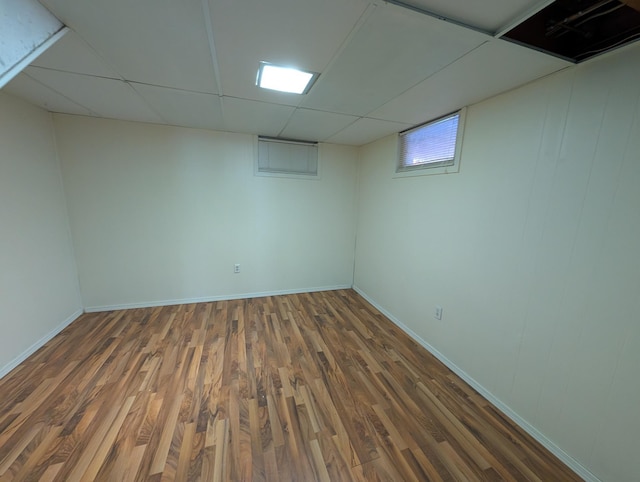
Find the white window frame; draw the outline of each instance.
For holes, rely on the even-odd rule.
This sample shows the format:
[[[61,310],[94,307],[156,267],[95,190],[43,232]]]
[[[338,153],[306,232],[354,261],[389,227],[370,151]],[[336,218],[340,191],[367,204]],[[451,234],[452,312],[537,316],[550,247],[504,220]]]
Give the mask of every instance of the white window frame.
[[[420,176],[458,173],[460,168],[460,159],[464,134],[464,128],[466,116],[466,107],[459,110],[437,118],[402,132],[397,135],[396,140],[397,140],[396,161],[394,167],[393,177],[398,178]],[[401,138],[402,134],[426,127],[455,114],[459,115],[453,163],[449,165],[435,164],[426,163],[408,167],[402,165],[401,152]]]
[[[322,144],[314,142],[300,141],[281,139],[259,136],[254,136],[254,176],[261,177],[283,178],[313,180],[321,180],[321,174]],[[259,143],[261,139],[269,141],[287,143],[306,145],[314,145],[317,149],[317,165],[316,174],[311,174],[282,171],[270,171],[260,170],[259,159]]]

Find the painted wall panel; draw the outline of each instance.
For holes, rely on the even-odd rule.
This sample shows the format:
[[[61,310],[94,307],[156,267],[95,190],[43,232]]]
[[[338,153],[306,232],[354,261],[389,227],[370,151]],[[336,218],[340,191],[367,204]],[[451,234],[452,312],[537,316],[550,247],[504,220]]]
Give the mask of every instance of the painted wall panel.
[[[640,404],[640,385],[637,380],[640,327],[638,320],[640,284],[640,189],[640,47],[635,45],[469,107],[459,174],[392,179],[396,138],[390,137],[361,148],[355,286],[461,369],[528,424],[601,480],[632,481],[640,474],[633,436],[640,431],[640,419],[635,412]],[[443,321],[432,318],[435,304],[443,306]]]
[[[50,114],[9,95],[0,93],[0,358],[0,377],[6,373],[64,325],[71,321],[81,313],[81,304],[59,164],[56,154]]]
[[[352,282],[355,229],[356,148],[324,144],[320,146],[320,180],[311,180],[254,176],[255,138],[249,135],[235,134],[61,115],[55,115],[54,120],[61,157],[82,293],[88,309],[113,306],[151,304],[188,300],[250,295],[256,293],[350,286]],[[234,263],[241,264],[241,273],[233,274]]]

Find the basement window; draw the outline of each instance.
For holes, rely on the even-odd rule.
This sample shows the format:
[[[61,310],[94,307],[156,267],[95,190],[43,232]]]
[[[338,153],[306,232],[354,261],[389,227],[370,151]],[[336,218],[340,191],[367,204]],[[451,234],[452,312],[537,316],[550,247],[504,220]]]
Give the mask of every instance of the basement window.
[[[301,141],[266,137],[259,136],[258,141],[255,174],[261,176],[306,178],[317,179],[319,175],[318,146],[316,142]]]
[[[402,132],[398,136],[398,162],[396,170],[396,176],[435,174],[458,172],[459,159],[464,121],[464,109]]]

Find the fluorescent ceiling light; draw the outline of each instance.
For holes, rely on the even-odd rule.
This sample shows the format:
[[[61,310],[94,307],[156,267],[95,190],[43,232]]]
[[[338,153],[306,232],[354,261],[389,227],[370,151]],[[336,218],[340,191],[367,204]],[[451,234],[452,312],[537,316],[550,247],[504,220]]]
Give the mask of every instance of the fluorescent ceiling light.
[[[260,62],[256,84],[261,88],[296,94],[306,94],[315,81],[319,74],[318,73],[302,71],[297,69],[270,64],[266,62]]]

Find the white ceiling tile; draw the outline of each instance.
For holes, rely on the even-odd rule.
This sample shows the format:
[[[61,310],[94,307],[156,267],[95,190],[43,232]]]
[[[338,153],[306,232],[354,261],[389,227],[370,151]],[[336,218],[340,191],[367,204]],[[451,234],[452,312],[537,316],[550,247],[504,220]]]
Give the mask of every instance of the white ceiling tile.
[[[513,88],[532,80],[569,66],[569,62],[528,49],[506,41],[496,39],[485,44],[443,70],[369,114],[370,117],[413,124],[419,124]]]
[[[10,1],[2,0],[0,4],[0,81],[2,86],[20,71],[19,64],[30,55],[36,54],[38,50],[58,32],[63,28],[62,23],[36,0],[16,0]]]
[[[215,79],[201,0],[113,0],[109,1],[41,0],[44,4],[91,45],[102,58],[127,80],[209,93],[218,93]]]
[[[41,67],[95,76],[114,78],[120,78],[120,76],[106,65],[102,59],[73,31],[69,31],[67,34],[41,55],[31,65]]]
[[[359,118],[353,116],[306,109],[296,109],[280,136],[285,138],[315,141],[323,141],[354,122]]]
[[[315,2],[294,0],[245,0],[241,2],[234,0],[216,0],[211,3],[212,22],[215,42],[221,74],[223,95],[293,105],[298,105],[302,98],[292,94],[281,94],[257,88],[255,83],[259,62],[263,61],[295,67],[320,73],[331,60],[369,5],[366,0],[324,0]]]
[[[226,130],[234,132],[238,132],[256,134],[267,136],[277,136],[284,127],[295,109],[294,107],[229,97],[223,97],[222,101]]]
[[[22,98],[42,108],[52,112],[86,115],[93,114],[88,110],[31,78],[22,72],[1,90]]]
[[[306,107],[355,115],[365,115],[449,64],[490,38],[483,34],[393,5],[384,5],[377,8],[353,38],[327,72],[322,74],[302,105]]]
[[[215,130],[224,130],[221,103],[219,97],[213,94],[198,93],[143,84],[131,83],[131,85],[168,124],[186,127],[203,128]]]
[[[328,139],[327,142],[360,146],[394,133],[400,132],[411,127],[410,124],[399,123],[367,118],[360,118],[355,122]]]
[[[443,17],[489,32],[494,33],[537,4],[541,3],[540,0],[483,0],[482,2],[465,0],[401,0],[402,2]]]
[[[117,80],[70,73],[36,67],[28,67],[25,71],[29,76],[46,85],[50,88],[79,104],[89,109],[99,116],[109,118],[160,123],[161,119],[127,83]]]

